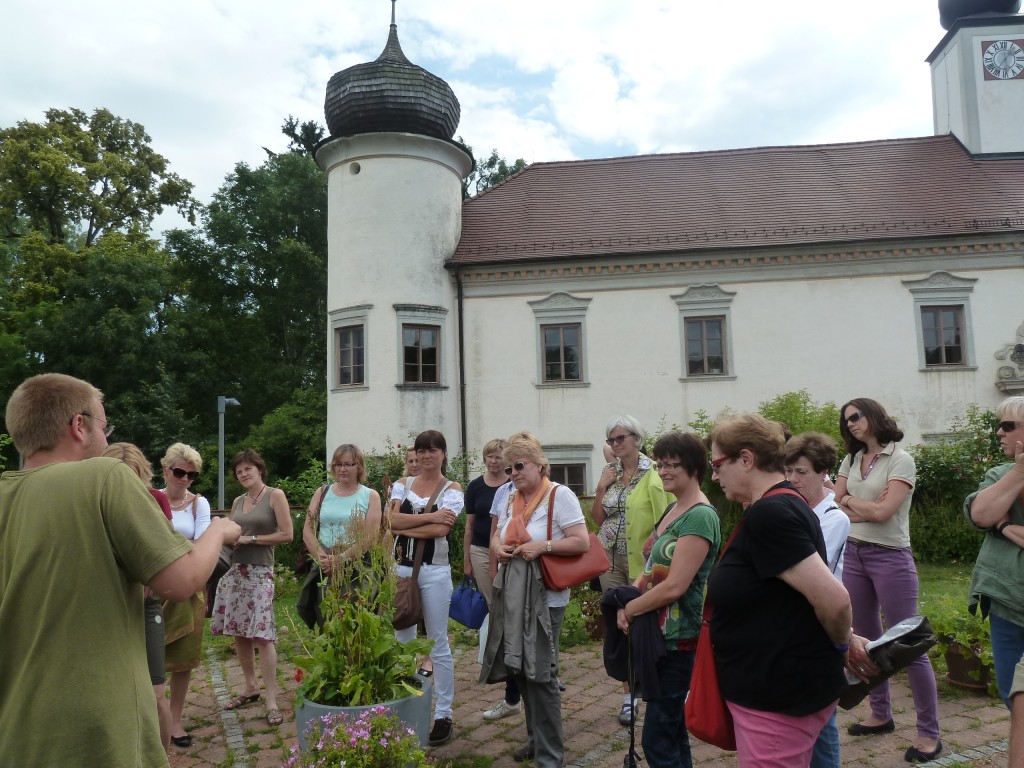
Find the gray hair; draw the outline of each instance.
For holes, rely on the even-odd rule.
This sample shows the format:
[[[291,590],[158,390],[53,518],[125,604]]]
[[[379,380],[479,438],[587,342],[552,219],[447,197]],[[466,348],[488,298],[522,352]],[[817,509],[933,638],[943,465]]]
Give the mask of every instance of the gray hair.
[[[646,435],[638,420],[629,415],[613,416],[606,424],[606,439],[614,429],[619,428],[625,429],[633,435],[637,450],[642,449],[644,440]]]
[[[997,408],[997,415],[999,419],[1010,419],[1016,421],[1024,421],[1024,396],[1012,396],[1002,401]]]

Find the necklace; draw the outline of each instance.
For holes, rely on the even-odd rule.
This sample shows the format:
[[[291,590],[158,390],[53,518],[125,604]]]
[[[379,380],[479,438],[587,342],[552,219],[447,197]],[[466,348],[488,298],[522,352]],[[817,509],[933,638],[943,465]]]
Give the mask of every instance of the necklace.
[[[179,501],[175,501],[168,495],[168,499],[172,509],[179,510],[186,506],[189,501],[190,494],[187,490],[185,494]]]
[[[263,494],[267,486],[265,484],[254,498],[247,490],[247,496],[254,507],[256,505]]]

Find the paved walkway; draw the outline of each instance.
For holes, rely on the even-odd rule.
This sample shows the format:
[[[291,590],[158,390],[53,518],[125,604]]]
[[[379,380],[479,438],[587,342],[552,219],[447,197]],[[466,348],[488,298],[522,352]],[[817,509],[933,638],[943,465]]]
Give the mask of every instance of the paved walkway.
[[[222,711],[223,702],[241,689],[242,673],[234,656],[222,661],[212,649],[206,649],[203,667],[196,671],[183,719],[195,742],[187,749],[172,747],[171,768],[280,768],[296,741],[293,716],[294,670],[282,662],[279,675],[285,691],[279,700],[287,720],[280,727],[268,727],[262,702],[233,712]],[[562,653],[562,678],[567,687],[563,700],[563,717],[566,743],[566,765],[578,768],[621,768],[629,731],[618,724],[617,714],[622,701],[620,684],[605,677],[599,644]],[[479,671],[475,649],[456,649],[456,737],[446,746],[431,750],[440,768],[447,766],[446,758],[493,757],[493,768],[510,768],[515,765],[511,752],[525,742],[525,726],[521,714],[491,724],[483,720],[480,713],[502,696],[501,686],[479,686],[476,681]],[[945,749],[941,758],[931,765],[972,765],[976,768],[1005,765],[1006,736],[1009,728],[1008,711],[996,699],[955,689],[942,682],[940,686],[940,715]],[[902,754],[915,736],[913,706],[905,677],[897,676],[892,686],[896,733],[877,737],[850,737],[844,732],[847,725],[867,716],[866,702],[851,712],[839,712],[843,765],[861,768],[895,768],[906,765]],[[711,768],[736,768],[735,755],[696,741],[693,745],[694,764]]]

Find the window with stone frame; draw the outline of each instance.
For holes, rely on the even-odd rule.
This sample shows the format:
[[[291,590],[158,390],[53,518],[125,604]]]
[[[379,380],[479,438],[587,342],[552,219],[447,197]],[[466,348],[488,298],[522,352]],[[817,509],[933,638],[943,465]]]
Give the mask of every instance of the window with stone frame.
[[[685,323],[686,372],[688,376],[709,375],[724,375],[728,373],[725,341],[726,327],[726,320],[724,316],[688,318]]]
[[[544,325],[542,329],[544,357],[544,383],[577,382],[582,381],[582,329],[579,323],[572,324]]]
[[[335,386],[341,387],[348,386],[359,386],[364,384],[364,328],[361,324],[335,328]]]
[[[925,366],[941,366],[964,365],[966,358],[964,336],[963,305],[950,305],[946,306],[921,306],[921,323],[925,362]]]
[[[566,486],[578,496],[584,495],[586,491],[585,485],[586,471],[586,465],[582,463],[560,464],[551,463],[550,468],[550,480]]]
[[[440,384],[440,326],[403,324],[402,329],[403,353],[403,384]]]

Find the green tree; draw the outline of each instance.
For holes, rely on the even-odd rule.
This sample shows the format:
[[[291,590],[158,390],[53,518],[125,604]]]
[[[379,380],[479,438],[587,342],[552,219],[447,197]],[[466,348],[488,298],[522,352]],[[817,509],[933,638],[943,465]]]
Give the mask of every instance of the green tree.
[[[155,216],[171,206],[193,223],[197,203],[191,196],[192,184],[168,171],[168,161],[150,146],[151,139],[142,125],[115,116],[106,109],[97,109],[90,115],[79,109],[64,110],[49,109],[44,123],[21,121],[14,127],[0,130],[0,230],[5,238],[18,237],[24,222],[53,245],[79,239],[82,246],[89,247],[103,234],[113,230],[147,232]]]
[[[784,423],[793,435],[811,431],[824,433],[836,440],[841,459],[845,454],[839,430],[839,410],[835,403],[831,402],[820,404],[813,400],[808,391],[804,389],[794,392],[788,392],[759,404],[758,411],[763,417]]]
[[[327,275],[326,256],[327,196],[325,176],[309,155],[302,152],[270,153],[266,162],[255,168],[240,162],[225,181],[202,216],[201,227],[192,231],[178,230],[167,233],[167,245],[174,258],[172,266],[181,292],[181,313],[188,321],[176,330],[183,346],[191,351],[190,365],[180,373],[185,388],[200,403],[214,403],[218,394],[236,397],[244,404],[232,414],[245,426],[254,424],[290,399],[295,390],[308,386],[326,387],[326,308]],[[215,415],[212,406],[201,415],[209,428]]]
[[[490,156],[485,160],[476,162],[473,169],[463,183],[463,199],[474,197],[497,185],[526,168],[528,164],[523,158],[519,158],[510,165],[505,159],[499,156],[497,149],[492,149]],[[462,138],[458,137],[458,141],[464,145],[472,155],[472,148],[463,142]]]

